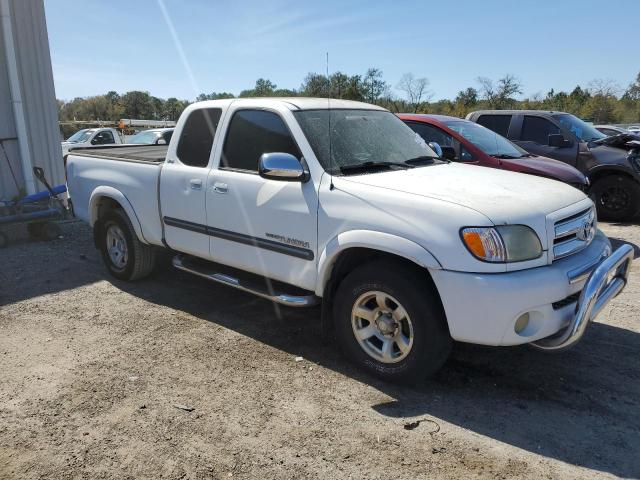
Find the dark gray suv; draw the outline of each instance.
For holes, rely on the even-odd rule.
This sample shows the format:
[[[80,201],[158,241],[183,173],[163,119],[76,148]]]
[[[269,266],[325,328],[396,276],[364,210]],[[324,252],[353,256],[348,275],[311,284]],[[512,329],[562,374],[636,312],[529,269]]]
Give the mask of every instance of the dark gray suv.
[[[470,113],[466,118],[484,126],[507,138],[532,154],[549,157],[570,164],[589,177],[592,193],[601,217],[617,221],[629,220],[640,212],[640,144],[633,135],[624,134],[608,137],[591,125],[568,113],[549,111],[525,110],[485,110]]]

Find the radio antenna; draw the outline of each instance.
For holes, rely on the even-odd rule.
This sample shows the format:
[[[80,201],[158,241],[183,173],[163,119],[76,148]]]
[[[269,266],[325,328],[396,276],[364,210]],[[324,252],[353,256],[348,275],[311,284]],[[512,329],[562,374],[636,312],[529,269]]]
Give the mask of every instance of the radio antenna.
[[[330,184],[329,189],[332,190],[334,189],[333,178],[333,169],[332,146],[331,117],[331,106],[330,102],[331,92],[331,84],[329,74],[329,52],[326,52],[326,82],[327,86],[328,124],[328,136],[329,164]]]

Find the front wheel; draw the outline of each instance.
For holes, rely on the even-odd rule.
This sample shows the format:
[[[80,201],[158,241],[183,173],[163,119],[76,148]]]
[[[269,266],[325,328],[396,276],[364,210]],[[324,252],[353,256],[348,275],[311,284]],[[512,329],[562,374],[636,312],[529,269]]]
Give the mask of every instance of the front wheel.
[[[414,383],[424,379],[437,371],[447,359],[452,343],[438,296],[433,287],[425,277],[427,273],[396,262],[383,260],[370,263],[357,268],[342,281],[335,296],[334,307],[334,321],[337,338],[345,354],[358,365],[384,380],[402,383]]]
[[[637,213],[640,208],[640,184],[628,177],[620,175],[610,175],[596,181],[592,188],[598,213],[601,218],[616,221],[621,221],[630,220]]]
[[[105,264],[111,275],[121,280],[131,281],[146,277],[153,271],[155,263],[155,252],[152,247],[141,242],[138,238],[127,214],[123,210],[117,209],[108,212],[96,227],[100,230],[97,232],[100,250]]]

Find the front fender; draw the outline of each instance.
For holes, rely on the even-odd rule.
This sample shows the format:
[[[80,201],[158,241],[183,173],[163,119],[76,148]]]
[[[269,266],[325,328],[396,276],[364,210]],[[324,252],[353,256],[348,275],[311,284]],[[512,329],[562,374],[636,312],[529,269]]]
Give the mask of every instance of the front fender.
[[[144,243],[148,243],[144,237],[140,222],[131,204],[124,194],[115,188],[108,186],[98,186],[91,194],[89,204],[89,224],[93,227],[98,218],[98,208],[100,200],[104,198],[109,198],[119,203],[127,214],[134,228],[136,234],[139,240]]]
[[[605,176],[611,174],[621,174],[632,177],[635,181],[640,181],[640,174],[628,165],[622,164],[601,164],[593,167],[588,173],[591,178],[597,178]]]
[[[434,269],[442,269],[441,263],[427,250],[415,242],[399,236],[383,232],[364,230],[352,230],[338,234],[327,243],[318,260],[318,274],[315,292],[318,296],[323,296],[324,288],[330,277],[333,265],[341,253],[350,248],[367,248],[393,254],[411,261],[425,268]]]

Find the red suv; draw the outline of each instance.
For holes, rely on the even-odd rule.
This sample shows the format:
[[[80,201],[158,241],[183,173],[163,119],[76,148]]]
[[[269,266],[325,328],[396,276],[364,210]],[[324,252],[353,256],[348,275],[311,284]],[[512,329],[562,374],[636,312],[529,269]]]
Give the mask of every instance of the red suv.
[[[531,154],[503,137],[488,129],[473,122],[454,117],[438,115],[412,114],[398,114],[398,117],[402,120],[428,143],[432,143],[435,150],[439,147],[442,151],[442,157],[454,161],[536,175],[562,181],[586,192],[589,184],[587,178],[575,168],[563,162]]]

